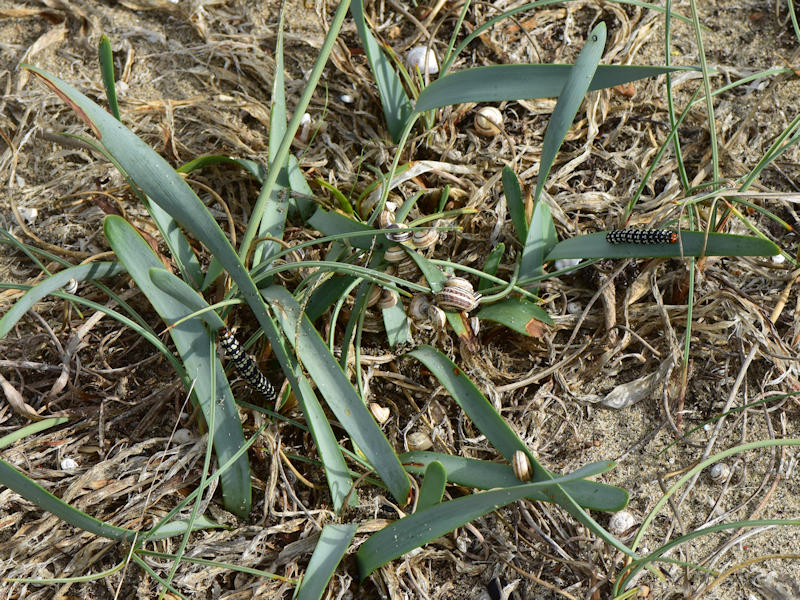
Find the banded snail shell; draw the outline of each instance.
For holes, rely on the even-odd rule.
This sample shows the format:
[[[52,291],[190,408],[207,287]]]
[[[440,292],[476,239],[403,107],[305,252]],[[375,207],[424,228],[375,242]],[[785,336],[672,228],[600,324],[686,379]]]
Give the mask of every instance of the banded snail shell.
[[[512,457],[512,468],[515,475],[519,480],[524,482],[532,480],[532,473],[531,464],[528,456],[522,450],[516,450]]]
[[[391,223],[385,228],[394,230],[386,235],[387,239],[394,242],[401,243],[406,242],[412,238],[413,232],[402,226],[395,223]]]
[[[503,116],[501,111],[497,108],[493,106],[485,106],[478,110],[474,118],[474,126],[476,133],[488,137],[493,137],[501,132],[503,124]]]
[[[709,477],[713,483],[720,484],[725,483],[728,479],[730,475],[730,468],[725,462],[719,462],[712,465],[709,471]]]
[[[469,312],[477,307],[480,295],[458,286],[446,286],[436,295],[436,302],[439,307],[445,310],[460,312]]]
[[[383,309],[391,308],[397,304],[398,300],[396,293],[389,289],[383,289],[379,300],[377,304],[378,308]]]
[[[414,232],[412,238],[412,243],[415,248],[422,249],[432,247],[437,243],[439,236],[438,230],[432,229],[426,229],[428,230]]]
[[[472,285],[467,279],[461,277],[451,276],[445,281],[444,286],[450,288],[458,288],[471,292],[475,291]]]
[[[367,307],[371,307],[378,303],[381,297],[382,293],[382,289],[378,286],[373,286],[368,297],[367,303]]]
[[[411,257],[407,257],[397,264],[397,276],[402,279],[408,280],[415,279],[421,274],[421,272],[416,262]]]
[[[407,255],[405,251],[401,246],[397,245],[389,248],[385,251],[384,257],[387,262],[394,263],[399,263],[405,259]]]

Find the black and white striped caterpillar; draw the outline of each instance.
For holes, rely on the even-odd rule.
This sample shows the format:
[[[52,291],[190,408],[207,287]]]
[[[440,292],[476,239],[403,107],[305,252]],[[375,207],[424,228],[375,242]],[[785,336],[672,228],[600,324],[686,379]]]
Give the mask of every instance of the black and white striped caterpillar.
[[[608,243],[613,244],[670,244],[678,242],[678,236],[677,232],[669,230],[627,228],[623,229],[612,230],[606,234],[606,239]]]
[[[249,387],[264,395],[268,402],[273,403],[277,400],[277,395],[275,389],[265,376],[258,368],[254,360],[244,350],[242,346],[228,329],[225,327],[219,335],[219,343],[223,348],[230,361],[232,361],[236,371]]]

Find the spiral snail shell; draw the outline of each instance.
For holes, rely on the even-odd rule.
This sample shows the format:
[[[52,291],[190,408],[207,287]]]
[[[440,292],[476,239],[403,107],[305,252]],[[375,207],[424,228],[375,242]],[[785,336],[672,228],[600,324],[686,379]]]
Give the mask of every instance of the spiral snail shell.
[[[713,483],[720,484],[725,483],[728,479],[730,475],[730,468],[725,462],[719,462],[712,465],[709,470],[709,477]]]
[[[381,297],[382,293],[382,289],[378,286],[374,286],[370,292],[367,302],[366,306],[371,307],[378,303]]]
[[[412,297],[409,306],[409,312],[413,320],[420,321],[428,320],[428,310],[430,306],[430,303],[426,297],[418,294]]]
[[[405,251],[401,246],[397,245],[389,248],[385,251],[384,257],[387,262],[392,263],[399,263],[405,259],[407,255]]]
[[[444,329],[446,322],[446,315],[444,311],[436,305],[430,304],[427,311],[427,317],[431,324],[435,329],[440,330]]]
[[[413,232],[409,230],[401,225],[395,223],[391,223],[385,228],[393,230],[389,233],[386,233],[386,237],[391,241],[399,243],[403,243],[406,242],[412,238]]]
[[[529,457],[521,450],[516,450],[512,457],[512,468],[517,479],[524,482],[532,480],[532,471]]]
[[[407,257],[397,264],[397,276],[402,279],[408,280],[415,279],[421,274],[421,272],[416,262],[411,257]]]
[[[475,113],[474,124],[475,131],[481,135],[488,137],[492,137],[501,132],[503,121],[503,116],[501,111],[497,108],[493,106],[486,106],[481,108]]]
[[[381,229],[386,229],[395,222],[394,220],[395,218],[393,212],[385,210],[381,212],[378,223]]]
[[[475,294],[472,286],[468,280],[458,277],[451,277],[445,283],[443,288],[436,296],[436,302],[439,307],[445,310],[469,312],[477,306],[480,298],[480,294]]]
[[[396,305],[398,301],[398,297],[392,290],[384,288],[377,303],[378,308],[383,309],[391,308]]]
[[[434,246],[438,240],[439,236],[438,231],[434,229],[428,229],[423,231],[414,231],[412,238],[412,243],[415,248],[422,249]]]

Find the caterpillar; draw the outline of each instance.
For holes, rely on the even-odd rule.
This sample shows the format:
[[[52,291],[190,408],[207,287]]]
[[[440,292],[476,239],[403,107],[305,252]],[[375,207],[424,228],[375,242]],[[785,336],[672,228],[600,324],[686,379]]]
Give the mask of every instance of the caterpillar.
[[[611,244],[620,244],[624,243],[631,244],[672,244],[678,241],[678,232],[667,230],[626,228],[609,231],[606,235],[607,242]]]
[[[236,371],[244,380],[249,387],[264,395],[268,402],[273,403],[277,400],[277,395],[274,388],[263,373],[259,370],[254,360],[246,353],[241,345],[226,327],[219,336],[219,343],[223,348],[230,361],[233,362]]]

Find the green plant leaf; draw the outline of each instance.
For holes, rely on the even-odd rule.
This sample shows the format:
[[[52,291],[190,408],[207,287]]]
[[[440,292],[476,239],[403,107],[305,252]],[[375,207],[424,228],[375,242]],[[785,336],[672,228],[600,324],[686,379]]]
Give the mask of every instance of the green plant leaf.
[[[708,234],[700,231],[689,231],[681,230],[679,243],[642,245],[638,244],[611,244],[606,241],[606,231],[570,238],[557,244],[547,256],[546,261],[581,258],[636,258],[698,256],[772,256],[779,253],[779,247],[770,241],[749,236],[715,233]]]
[[[528,235],[528,224],[526,216],[523,196],[519,181],[515,173],[509,166],[504,166],[502,173],[502,180],[504,193],[511,218],[514,225],[518,240],[524,245]]]
[[[381,105],[386,119],[387,127],[394,142],[398,144],[407,119],[413,112],[411,102],[404,89],[401,81],[394,69],[392,64],[385,55],[367,27],[363,10],[362,0],[355,0],[351,3],[350,10],[376,82],[381,100]]]
[[[221,465],[245,443],[234,399],[218,357],[209,353],[209,335],[200,320],[192,319],[173,327],[169,331],[188,374],[194,381],[193,393],[204,414],[207,423],[212,422],[211,411],[215,411],[214,424],[214,449]],[[140,235],[121,217],[110,215],[105,220],[104,229],[107,239],[133,279],[168,326],[192,312],[194,308],[185,306],[171,295],[163,292],[150,281],[150,268],[162,269],[163,265]],[[246,454],[242,454],[233,466],[220,477],[226,507],[237,515],[244,516],[249,512],[251,504],[249,462]],[[212,375],[214,379],[213,390],[211,383]]]
[[[114,118],[121,121],[119,107],[116,92],[112,49],[108,37],[104,34],[102,34],[98,46],[98,54],[101,70],[101,74],[109,107]]]
[[[501,324],[521,334],[533,337],[538,337],[541,328],[540,321],[549,325],[555,324],[547,313],[539,306],[526,300],[514,297],[510,297],[493,304],[484,306],[476,315],[480,320],[490,320]]]
[[[4,448],[12,445],[18,441],[26,437],[64,423],[70,420],[66,417],[51,417],[30,424],[20,428],[7,435],[0,437],[0,450]]]
[[[468,102],[476,103],[549,97],[557,97],[562,91],[573,65],[553,64],[525,64],[521,65],[495,65],[468,69],[446,75],[429,84],[419,95],[414,109],[417,114],[439,107]],[[631,65],[599,65],[589,87],[589,91],[612,87],[640,79],[683,70],[697,70],[691,67],[658,67]]]
[[[567,76],[563,89],[559,93],[558,100],[545,133],[543,142],[534,200],[534,205],[538,205],[541,193],[556,155],[592,82],[603,52],[606,40],[606,27],[604,22],[600,22],[591,32],[574,65]],[[532,275],[525,270],[525,260],[523,256],[523,267],[520,274],[524,278]]]
[[[535,203],[531,223],[522,253],[519,274],[519,279],[524,280],[541,276],[543,272],[544,258],[553,248],[557,243],[557,235],[549,206],[541,199]],[[531,288],[532,293],[538,295],[538,288]]]
[[[322,596],[329,581],[347,549],[358,528],[357,524],[326,524],[323,529],[295,597],[296,600],[319,600]]]
[[[444,466],[438,461],[434,460],[429,462],[425,468],[423,480],[420,489],[416,512],[423,510],[441,502],[444,492],[447,479],[447,474]]]
[[[501,241],[493,248],[487,257],[483,268],[483,272],[488,275],[496,276],[499,266],[505,251],[505,245]],[[492,284],[487,278],[480,278],[477,289],[478,293],[490,287]]]
[[[467,487],[481,489],[506,488],[523,484],[514,474],[512,467],[508,464],[479,460],[433,452],[416,451],[400,454],[400,460],[408,472],[416,474],[423,474],[430,463],[435,461],[441,463],[445,468],[448,482]],[[629,495],[624,489],[598,482],[581,479],[563,484],[564,490],[572,496],[582,507],[593,510],[615,512],[625,507],[628,503]],[[538,490],[525,497],[532,500],[550,502],[551,498],[542,490]],[[549,473],[553,478],[557,474]]]
[[[411,336],[409,320],[401,302],[399,296],[396,292],[391,291],[397,300],[396,304],[390,307],[381,310],[388,342],[391,347],[395,347],[401,344],[407,343],[411,341]]]
[[[301,310],[295,299],[284,289],[276,285],[261,291],[274,312],[288,342],[293,346],[302,366],[306,369],[333,413],[388,487],[395,499],[404,504],[408,501],[410,482],[396,455],[361,399],[330,352],[317,331]]]

